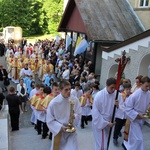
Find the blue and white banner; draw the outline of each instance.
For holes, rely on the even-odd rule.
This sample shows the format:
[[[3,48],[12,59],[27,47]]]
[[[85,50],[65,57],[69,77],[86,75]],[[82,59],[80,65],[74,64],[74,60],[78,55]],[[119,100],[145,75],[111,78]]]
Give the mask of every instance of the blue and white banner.
[[[60,38],[57,34],[56,36],[56,42],[59,42],[60,40]]]
[[[66,37],[66,47],[65,48],[67,52],[68,48],[72,41],[72,39],[68,34]]]
[[[76,48],[74,52],[74,56],[77,56],[75,55],[80,54],[84,52],[89,45],[87,41],[85,39],[81,40],[81,41],[77,47]]]

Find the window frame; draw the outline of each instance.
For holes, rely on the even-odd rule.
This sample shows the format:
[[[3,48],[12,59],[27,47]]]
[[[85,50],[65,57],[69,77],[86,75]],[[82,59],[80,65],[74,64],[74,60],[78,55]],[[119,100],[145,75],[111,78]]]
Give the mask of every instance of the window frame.
[[[150,1],[148,0],[148,7],[147,5],[146,7],[146,2],[147,0],[144,0],[143,6],[140,6],[141,0],[139,0],[139,2],[138,7],[141,8],[145,8],[149,7],[149,5]]]

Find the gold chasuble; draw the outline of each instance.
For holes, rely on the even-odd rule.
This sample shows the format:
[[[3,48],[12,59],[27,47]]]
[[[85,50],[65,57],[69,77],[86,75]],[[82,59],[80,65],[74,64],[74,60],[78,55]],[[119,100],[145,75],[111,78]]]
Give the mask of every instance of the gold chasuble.
[[[124,140],[127,141],[128,141],[128,137],[130,128],[130,121],[127,117],[124,130]],[[126,96],[127,96],[125,92],[122,92],[121,95],[124,102],[126,100]],[[131,92],[130,94],[132,94]]]
[[[54,97],[55,96],[51,93],[50,95],[49,93],[41,103],[41,106],[45,109],[47,109],[48,105],[50,102]]]
[[[29,101],[32,106],[35,106],[36,101],[37,101],[40,96],[40,95],[41,94],[37,93],[32,97],[31,98]]]
[[[14,73],[13,71],[13,77],[15,80],[19,79],[19,70],[18,66],[19,66],[18,60],[15,59],[14,63],[13,64]]]
[[[36,110],[39,111],[44,111],[43,107],[41,105],[42,100],[43,101],[45,97],[42,95],[41,95],[34,104]]]
[[[92,96],[88,97],[84,94],[80,97],[80,99],[79,100],[82,108],[83,107],[86,105],[86,101],[88,98],[89,102],[89,103],[93,104],[93,100]]]

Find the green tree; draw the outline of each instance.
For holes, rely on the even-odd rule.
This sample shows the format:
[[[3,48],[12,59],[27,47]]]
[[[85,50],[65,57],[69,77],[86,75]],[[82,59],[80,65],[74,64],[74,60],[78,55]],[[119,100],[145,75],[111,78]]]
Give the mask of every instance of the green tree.
[[[63,0],[43,0],[43,9],[47,12],[48,28],[48,29],[50,33],[54,33],[56,32],[62,16],[63,12]]]
[[[7,26],[20,26],[23,30],[23,36],[27,36],[32,35],[50,33],[54,33],[56,32],[63,13],[63,0],[0,0],[0,29],[1,29]]]
[[[37,34],[43,34],[43,31],[47,30],[47,28],[48,24],[46,27],[46,21],[44,17],[42,18],[40,16],[43,12],[41,11],[44,4],[37,0],[2,0],[0,3],[0,19],[1,17],[0,24],[1,28],[8,26],[18,26],[22,27],[23,31],[23,35],[25,36]],[[43,20],[44,26],[41,24],[41,19],[44,19]],[[46,28],[46,29],[42,29],[45,28]]]

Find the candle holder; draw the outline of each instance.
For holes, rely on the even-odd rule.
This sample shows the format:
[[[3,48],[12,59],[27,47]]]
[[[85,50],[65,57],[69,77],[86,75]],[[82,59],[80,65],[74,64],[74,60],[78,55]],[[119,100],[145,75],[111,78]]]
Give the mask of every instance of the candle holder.
[[[67,130],[66,128],[66,132],[71,133],[75,132],[76,130],[76,129],[73,124],[73,118],[70,118],[69,121],[68,126],[67,124],[68,128]],[[74,101],[70,101],[70,115],[71,117],[74,113],[73,109],[74,105]]]
[[[150,118],[150,105],[149,105],[147,110],[146,111],[145,115],[143,116],[146,118]]]

